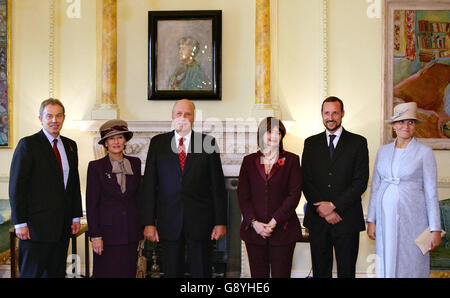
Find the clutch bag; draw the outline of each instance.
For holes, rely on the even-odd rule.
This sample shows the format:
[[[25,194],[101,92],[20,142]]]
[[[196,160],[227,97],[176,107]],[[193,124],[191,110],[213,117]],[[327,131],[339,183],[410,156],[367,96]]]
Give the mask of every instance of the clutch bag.
[[[431,235],[429,227],[427,227],[414,241],[424,255],[428,252],[429,252],[429,246]],[[446,233],[445,231],[441,231],[441,237],[443,237]]]

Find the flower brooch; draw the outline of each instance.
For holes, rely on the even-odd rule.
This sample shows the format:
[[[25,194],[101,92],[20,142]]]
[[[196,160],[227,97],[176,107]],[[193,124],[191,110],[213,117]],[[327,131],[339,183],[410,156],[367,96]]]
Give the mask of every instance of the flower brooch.
[[[283,166],[285,163],[286,158],[284,157],[280,158],[279,158],[277,163],[278,163],[279,166]]]

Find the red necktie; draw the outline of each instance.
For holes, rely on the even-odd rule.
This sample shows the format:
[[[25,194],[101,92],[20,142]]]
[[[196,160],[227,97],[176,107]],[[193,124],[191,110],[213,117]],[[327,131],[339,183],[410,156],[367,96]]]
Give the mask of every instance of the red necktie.
[[[64,179],[63,169],[62,165],[61,156],[59,151],[57,145],[58,140],[56,139],[54,139],[53,142],[53,150],[55,154],[57,160],[61,170],[61,173]]]
[[[179,142],[178,151],[178,155],[181,169],[183,172],[185,164],[186,160],[186,153],[184,143],[184,138],[180,138]]]

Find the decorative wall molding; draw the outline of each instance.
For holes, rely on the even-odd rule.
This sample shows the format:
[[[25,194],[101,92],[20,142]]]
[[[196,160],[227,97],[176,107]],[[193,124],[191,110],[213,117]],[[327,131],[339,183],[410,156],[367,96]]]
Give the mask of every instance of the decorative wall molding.
[[[0,174],[0,183],[9,183],[9,175],[5,174],[1,175],[3,174]]]
[[[49,49],[48,47],[49,53],[48,60],[49,66],[48,72],[49,76],[49,81],[48,90],[50,98],[54,98],[55,82],[54,70],[55,68],[55,28],[56,18],[55,14],[56,12],[55,5],[55,0],[49,0]]]
[[[328,0],[322,0],[320,3],[320,43],[321,41],[320,48],[320,59],[319,63],[320,67],[320,96],[319,98],[322,102],[328,95]]]

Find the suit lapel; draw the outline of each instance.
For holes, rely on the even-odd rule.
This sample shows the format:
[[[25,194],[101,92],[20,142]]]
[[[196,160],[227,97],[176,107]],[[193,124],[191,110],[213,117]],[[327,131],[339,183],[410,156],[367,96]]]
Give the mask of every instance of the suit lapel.
[[[259,151],[257,152],[257,156],[255,159],[255,165],[257,169],[258,172],[264,181],[266,181],[268,180],[266,175],[265,172],[264,164],[262,160],[263,153],[262,155],[261,151]]]
[[[194,144],[196,139],[194,130],[193,132],[192,130],[191,137],[189,147],[187,150],[186,160],[184,168],[182,175],[184,176],[190,169],[192,167],[193,161],[195,158]],[[199,140],[201,140],[201,136],[198,136]]]
[[[278,159],[273,166],[270,172],[268,179],[269,180],[279,171],[286,161],[285,151],[281,151],[279,154],[279,158]],[[281,166],[280,163],[283,163]]]
[[[59,165],[52,147],[49,141],[43,131],[41,130],[39,134],[42,147],[44,152],[44,156],[43,157],[47,159],[49,162],[54,172],[56,177],[63,187],[64,189],[64,183],[63,178],[61,174],[60,166]]]
[[[105,175],[104,179],[106,180],[108,185],[113,189],[113,193],[117,194],[122,195],[121,189],[120,186],[117,181],[117,175],[114,173],[112,173],[112,165],[110,160],[108,154],[103,158],[104,169]]]
[[[134,183],[133,179],[133,175],[125,175],[126,183],[126,191],[122,194],[121,188],[118,182],[117,181],[117,174],[113,173],[112,172],[112,165],[108,155],[106,155],[103,159],[105,176],[104,178],[110,186],[114,191],[113,192],[120,195],[120,196],[125,197],[127,196],[129,190],[133,187],[132,183]],[[122,157],[127,160],[127,158],[126,154]],[[135,173],[133,172],[133,174],[137,174]]]
[[[174,131],[172,131],[168,136],[167,145],[169,148],[169,158],[172,164],[178,175],[182,175],[178,154],[178,144],[176,144],[176,140]]]
[[[347,134],[345,130],[343,128],[342,133],[338,141],[338,143],[333,154],[332,163],[338,159],[342,154],[345,150],[345,146]]]
[[[61,136],[61,139],[63,143],[65,151],[69,166],[69,170],[67,182],[66,189],[69,189],[69,185],[71,180],[70,178],[72,173],[73,173],[73,169],[75,169],[74,158],[74,150],[67,139],[66,138]]]
[[[326,132],[325,131],[319,135],[319,140],[317,148],[317,154],[321,155],[325,159],[331,162],[328,145]]]

